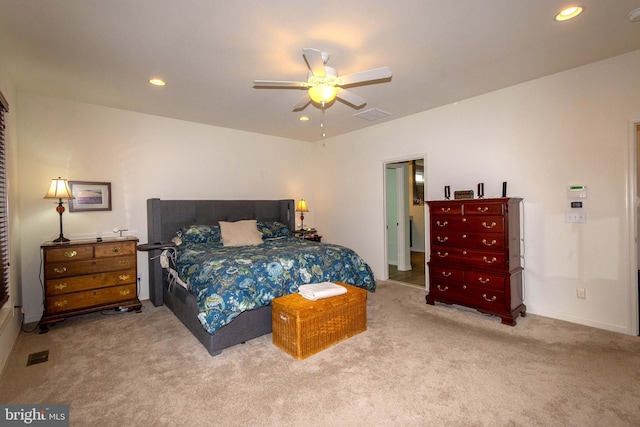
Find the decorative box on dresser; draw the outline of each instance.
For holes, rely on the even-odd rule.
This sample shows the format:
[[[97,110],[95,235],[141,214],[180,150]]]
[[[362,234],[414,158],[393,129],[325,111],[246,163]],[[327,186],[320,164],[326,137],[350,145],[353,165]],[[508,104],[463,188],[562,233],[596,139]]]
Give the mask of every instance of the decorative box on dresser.
[[[522,198],[496,198],[494,199],[467,199],[436,201],[429,201],[431,242],[430,247],[431,253],[429,263],[429,293],[426,298],[427,303],[433,305],[437,302],[467,306],[482,312],[501,317],[502,323],[514,326],[518,315],[526,316],[526,307],[523,303],[523,290],[520,224],[520,207]]]
[[[41,245],[44,264],[44,277],[45,309],[40,324],[41,331],[46,332],[49,325],[71,316],[112,308],[123,308],[140,312],[141,304],[137,296],[137,257],[136,246],[138,239],[134,237],[97,240],[80,240],[62,243],[47,242]]]

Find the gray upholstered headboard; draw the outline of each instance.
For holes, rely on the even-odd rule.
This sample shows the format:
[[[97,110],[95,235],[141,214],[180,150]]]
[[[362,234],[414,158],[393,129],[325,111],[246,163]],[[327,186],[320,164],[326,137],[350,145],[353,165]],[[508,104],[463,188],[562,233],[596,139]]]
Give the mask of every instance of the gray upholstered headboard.
[[[176,235],[176,231],[183,226],[194,225],[218,225],[218,221],[234,221],[246,219],[254,219],[265,222],[276,221],[283,223],[293,231],[295,227],[295,211],[294,200],[163,200],[155,198],[147,200],[148,243],[168,242]],[[156,306],[163,305],[163,272],[158,260],[154,259],[160,253],[156,250],[151,250],[149,254],[149,289],[151,302]]]

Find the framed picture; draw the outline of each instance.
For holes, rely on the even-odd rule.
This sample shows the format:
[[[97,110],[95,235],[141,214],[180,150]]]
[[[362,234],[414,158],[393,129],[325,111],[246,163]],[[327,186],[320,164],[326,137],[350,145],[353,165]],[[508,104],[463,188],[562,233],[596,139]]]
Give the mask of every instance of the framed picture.
[[[97,211],[112,211],[111,198],[111,183],[105,182],[95,182],[69,181],[70,190],[76,199],[69,199],[69,208],[70,212]]]

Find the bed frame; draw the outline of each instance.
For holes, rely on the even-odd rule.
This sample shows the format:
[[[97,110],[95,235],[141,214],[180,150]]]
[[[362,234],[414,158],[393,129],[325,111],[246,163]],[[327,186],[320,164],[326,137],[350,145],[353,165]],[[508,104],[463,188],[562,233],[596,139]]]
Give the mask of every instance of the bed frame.
[[[180,227],[192,225],[218,225],[218,221],[234,221],[246,219],[253,219],[264,222],[277,221],[285,224],[292,232],[295,227],[295,211],[294,200],[163,200],[155,198],[147,200],[148,243],[170,242]],[[211,335],[202,326],[197,317],[198,309],[195,297],[179,285],[168,287],[167,272],[163,270],[157,258],[162,248],[149,249],[149,289],[150,299],[154,306],[166,305],[171,310],[205,347],[212,356],[221,353],[223,349],[272,332],[270,305],[242,313],[231,322]]]

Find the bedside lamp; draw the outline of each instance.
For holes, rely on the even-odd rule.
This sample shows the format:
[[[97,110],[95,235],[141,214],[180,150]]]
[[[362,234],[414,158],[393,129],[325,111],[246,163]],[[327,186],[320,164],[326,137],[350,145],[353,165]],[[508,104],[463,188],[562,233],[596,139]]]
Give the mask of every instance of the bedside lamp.
[[[44,197],[46,199],[58,199],[58,205],[55,210],[59,213],[60,229],[60,236],[52,242],[69,242],[70,240],[64,237],[63,234],[62,215],[65,210],[62,199],[75,199],[66,180],[59,177],[56,179],[52,179],[51,184],[49,189]]]
[[[303,219],[304,221],[304,212],[309,212],[306,202],[304,199],[300,199],[302,200],[299,200],[296,208],[296,212],[300,212],[301,225],[300,229],[304,231]]]

